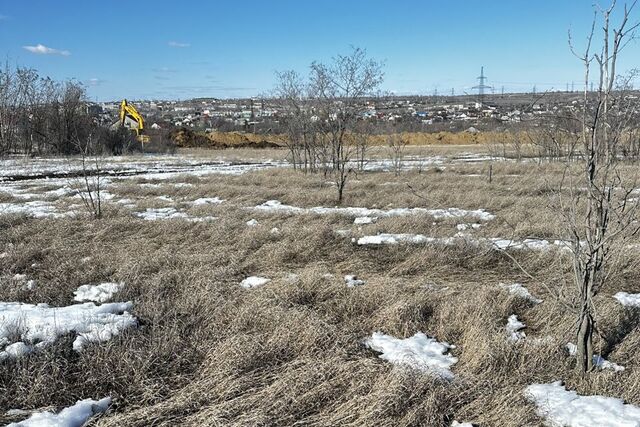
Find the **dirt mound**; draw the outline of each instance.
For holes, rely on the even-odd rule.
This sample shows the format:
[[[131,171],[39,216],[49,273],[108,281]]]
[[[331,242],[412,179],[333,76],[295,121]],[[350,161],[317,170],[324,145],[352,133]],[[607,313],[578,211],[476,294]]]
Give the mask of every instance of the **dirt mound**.
[[[255,148],[259,149],[272,148],[278,148],[284,145],[282,143],[265,139],[264,135],[245,134],[236,132],[217,132],[206,134],[193,131],[187,128],[182,127],[171,132],[170,137],[175,142],[178,147],[188,147],[190,148],[197,147],[218,149],[233,148]]]

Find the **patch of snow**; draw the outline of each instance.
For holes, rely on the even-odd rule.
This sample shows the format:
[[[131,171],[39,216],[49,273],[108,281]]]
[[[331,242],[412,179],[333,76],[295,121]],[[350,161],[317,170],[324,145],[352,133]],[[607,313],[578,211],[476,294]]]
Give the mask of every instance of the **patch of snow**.
[[[378,332],[374,332],[371,337],[366,340],[365,344],[374,351],[382,353],[379,357],[394,364],[405,365],[417,369],[434,373],[446,379],[453,379],[453,374],[449,368],[459,360],[448,353],[449,349],[456,347],[444,342],[439,342],[421,332],[416,333],[412,338],[401,339]]]
[[[477,229],[481,227],[481,224],[477,223],[473,223],[471,224],[458,224],[456,225],[456,229],[460,231],[465,231],[469,229],[469,228],[473,229]]]
[[[515,342],[519,341],[525,338],[526,336],[525,332],[521,331],[522,329],[526,328],[526,325],[517,319],[519,318],[514,314],[508,317],[506,328],[507,333],[510,341]]]
[[[246,225],[250,227],[254,227],[258,225],[259,225],[258,221],[254,219],[252,219],[248,221],[247,220]]]
[[[580,396],[574,391],[567,391],[560,381],[548,384],[534,384],[527,387],[525,393],[537,406],[537,413],[553,425],[571,427],[607,427],[640,426],[640,408],[630,404],[624,404],[622,399],[596,395],[588,396]]]
[[[612,297],[619,301],[622,305],[632,307],[640,307],[640,293],[636,294],[630,294],[626,292],[618,292]]]
[[[201,222],[214,220],[217,218],[212,216],[199,217],[195,217],[171,207],[164,208],[148,208],[143,212],[137,212],[135,215],[146,220],[152,221],[159,220],[163,220],[180,219],[192,222]]]
[[[375,217],[371,217],[365,216],[363,217],[356,217],[354,220],[354,224],[358,225],[371,224],[376,222],[377,220],[377,218]]]
[[[525,239],[520,241],[516,240],[497,238],[490,238],[489,241],[494,247],[500,250],[515,249],[543,250],[550,250],[553,248],[559,248],[562,250],[566,250],[571,251],[571,243],[563,240],[556,240],[550,241],[543,239]]]
[[[40,200],[35,200],[22,203],[0,203],[0,214],[14,214],[31,216],[37,218],[58,218],[71,215],[68,213],[59,213],[53,204],[49,202]]]
[[[215,205],[220,204],[224,202],[224,200],[217,197],[212,197],[214,198],[199,198],[190,203],[195,206],[210,205]]]
[[[335,214],[354,217],[395,217],[413,215],[429,215],[437,219],[472,217],[484,221],[488,221],[494,219],[494,215],[482,209],[472,210],[467,210],[456,208],[435,209],[417,208],[398,208],[386,210],[378,209],[372,209],[361,207],[335,207],[331,208],[325,207],[302,208],[283,204],[277,200],[270,200],[252,209],[269,212],[279,212],[297,214],[307,213],[320,215]]]
[[[81,285],[74,293],[74,301],[84,302],[85,301],[92,301],[102,303],[111,299],[115,293],[119,291],[124,283],[106,282],[96,285]]]
[[[275,234],[273,235],[279,234],[280,230],[276,227],[275,227],[270,230],[271,235],[272,234]]]
[[[616,372],[624,371],[625,367],[609,361],[605,359],[600,355],[594,354],[593,357],[593,365],[603,370],[607,369],[612,370]],[[572,343],[567,343],[565,347],[570,355],[575,357],[577,353],[577,346]]]
[[[364,285],[366,282],[363,280],[357,278],[357,276],[353,275],[344,275],[344,280],[347,286],[350,287],[355,287]]]
[[[451,427],[473,427],[473,425],[472,423],[464,422],[459,422],[455,420],[454,420],[451,425]]]
[[[174,201],[171,197],[164,195],[160,195],[162,196],[157,196],[156,199],[167,202],[173,203]]]
[[[542,303],[542,300],[535,297],[530,293],[528,289],[521,284],[517,283],[511,284],[505,284],[501,283],[497,285],[506,290],[510,293],[516,296],[530,301],[536,304]]]
[[[415,244],[428,244],[426,243],[449,245],[455,243],[456,239],[454,238],[440,238],[428,237],[421,234],[400,233],[400,234],[382,233],[377,235],[363,236],[357,240],[357,245],[393,245],[402,243]]]
[[[111,404],[111,398],[107,397],[97,401],[90,399],[78,401],[72,406],[63,409],[57,414],[47,411],[34,413],[27,419],[21,422],[9,424],[7,427],[82,427],[92,416],[106,412]]]
[[[259,287],[263,286],[272,280],[267,278],[256,276],[251,276],[241,281],[240,286],[246,289],[256,288]]]
[[[51,307],[46,304],[30,304],[14,302],[0,302],[0,348],[5,347],[4,351],[0,351],[0,360],[9,357],[6,347],[12,337],[18,336],[26,346],[38,348],[47,345],[56,341],[59,336],[73,332],[77,335],[73,343],[74,350],[81,351],[87,343],[107,341],[124,330],[137,324],[136,318],[129,313],[133,306],[131,302],[123,303],[110,303],[97,306],[93,303],[88,303],[59,307]]]

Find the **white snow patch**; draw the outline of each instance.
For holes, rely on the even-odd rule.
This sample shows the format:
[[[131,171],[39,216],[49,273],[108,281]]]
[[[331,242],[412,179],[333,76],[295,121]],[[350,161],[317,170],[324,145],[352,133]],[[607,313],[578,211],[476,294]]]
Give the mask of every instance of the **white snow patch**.
[[[59,307],[51,307],[46,304],[39,304],[35,305],[16,302],[0,302],[0,348],[5,347],[4,351],[0,351],[0,360],[11,356],[6,348],[9,344],[12,337],[18,336],[20,340],[15,343],[22,342],[31,348],[38,348],[54,342],[62,335],[73,332],[77,335],[73,343],[74,350],[81,351],[87,343],[107,341],[124,330],[137,324],[136,318],[129,313],[133,306],[131,302],[121,303],[110,303],[97,306],[93,303],[88,303]]]
[[[195,206],[210,205],[215,205],[220,204],[224,202],[224,200],[217,197],[212,197],[214,198],[199,198],[190,203]]]
[[[567,391],[560,381],[548,384],[534,384],[527,387],[525,393],[538,407],[537,413],[546,419],[553,425],[571,427],[640,427],[640,408],[630,404],[624,404],[622,399],[596,395],[588,396],[580,396],[574,391]]]
[[[459,360],[448,353],[449,349],[456,347],[444,342],[439,342],[421,332],[416,333],[412,338],[401,339],[378,332],[374,332],[371,337],[365,341],[365,345],[375,351],[382,353],[379,357],[394,364],[407,365],[413,368],[434,373],[446,379],[453,379],[453,374],[449,368]]]
[[[167,207],[165,208],[148,208],[143,212],[138,212],[134,215],[149,221],[161,220],[182,219],[187,221],[196,222],[201,222],[214,220],[217,218],[212,216],[197,217],[189,215],[185,212],[179,211],[172,207]]]
[[[251,276],[241,281],[240,286],[246,289],[248,289],[260,287],[266,284],[271,281],[271,279],[257,276]]]
[[[636,294],[630,294],[626,292],[619,292],[612,296],[622,304],[622,305],[632,307],[640,307],[640,293]]]
[[[516,296],[530,301],[536,304],[538,304],[543,301],[535,297],[530,293],[528,289],[521,284],[517,283],[511,284],[505,284],[501,283],[497,285],[506,290],[510,293]]]
[[[104,413],[109,407],[111,403],[111,398],[107,397],[97,401],[90,399],[78,401],[72,406],[63,409],[57,414],[48,411],[33,413],[28,419],[21,422],[9,424],[7,427],[81,427],[93,416],[97,414]]]
[[[477,229],[481,227],[481,224],[477,223],[467,224],[462,223],[464,224],[458,224],[456,225],[456,229],[460,231],[465,231],[469,229]]]
[[[514,314],[508,317],[506,328],[507,333],[510,341],[515,342],[519,341],[525,338],[526,334],[521,330],[527,327],[526,325],[517,319],[519,318]]]
[[[455,420],[454,420],[451,425],[451,427],[473,427],[473,425],[472,423],[464,422],[459,422]]]
[[[363,280],[357,278],[357,276],[353,275],[344,275],[344,280],[347,286],[350,287],[355,287],[364,285],[366,282]]]
[[[259,223],[256,219],[252,219],[248,221],[247,220],[246,225],[250,227],[254,227],[260,224]]]
[[[277,200],[270,200],[253,208],[260,211],[273,212],[296,213],[298,214],[307,213],[320,215],[333,214],[356,217],[393,217],[413,215],[429,215],[437,219],[471,217],[484,221],[488,221],[494,219],[494,215],[482,209],[472,210],[467,210],[456,208],[435,209],[417,208],[398,208],[386,210],[378,209],[372,209],[361,207],[322,207],[302,208],[283,204]]]
[[[170,197],[165,195],[160,195],[162,196],[157,196],[156,199],[167,202],[172,203],[175,201]]]
[[[354,220],[354,224],[359,225],[371,224],[376,222],[377,220],[377,218],[375,217],[371,217],[365,216],[363,217],[356,217]]]
[[[58,218],[71,215],[68,213],[59,213],[55,207],[51,202],[39,200],[35,200],[22,203],[0,203],[0,214],[14,214],[31,216],[37,218]]]
[[[96,285],[81,285],[74,293],[74,300],[79,302],[92,301],[102,303],[111,299],[115,293],[119,291],[124,284],[122,282],[118,283],[112,282],[107,282]]]
[[[600,355],[594,354],[593,357],[593,365],[603,370],[607,369],[612,370],[616,372],[624,371],[625,367],[609,361],[605,359]],[[576,356],[577,352],[577,346],[572,343],[567,343],[565,346],[570,356]]]
[[[276,227],[275,227],[270,230],[271,235],[272,234],[275,235],[280,233],[280,230]]]

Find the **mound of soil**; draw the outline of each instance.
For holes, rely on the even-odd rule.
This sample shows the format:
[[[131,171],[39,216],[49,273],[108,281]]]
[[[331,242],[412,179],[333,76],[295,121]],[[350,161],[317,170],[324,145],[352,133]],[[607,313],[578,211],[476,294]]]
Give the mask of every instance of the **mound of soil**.
[[[259,135],[247,134],[232,132],[225,133],[221,132],[206,134],[196,132],[184,127],[173,130],[170,134],[170,138],[179,147],[196,147],[217,149],[234,148],[255,148],[259,149],[274,148],[278,148],[282,146],[276,142],[268,141]]]

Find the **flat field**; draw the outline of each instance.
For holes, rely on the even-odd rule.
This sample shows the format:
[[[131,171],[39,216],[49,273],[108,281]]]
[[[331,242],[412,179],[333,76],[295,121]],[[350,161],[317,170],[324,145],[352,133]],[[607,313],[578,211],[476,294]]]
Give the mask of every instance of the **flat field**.
[[[575,340],[574,287],[558,190],[564,169],[562,164],[490,158],[486,146],[440,147],[411,148],[399,174],[393,172],[382,148],[373,152],[364,170],[351,173],[342,205],[336,206],[336,187],[330,176],[293,171],[285,162],[286,150],[193,151],[171,156],[147,156],[100,159],[101,218],[92,219],[85,207],[85,184],[79,159],[16,159],[0,161],[0,423],[19,422],[35,412],[57,412],[81,400],[110,398],[108,410],[92,418],[91,425],[102,426],[290,426],[449,426],[465,422],[483,426],[538,426],[558,402],[571,406],[556,381],[579,394],[613,397],[640,406],[640,369],[638,311],[631,306],[639,289],[638,247],[631,236],[610,274],[606,289],[596,297],[599,327],[595,351],[603,357],[598,370],[584,379],[574,372],[575,359],[566,345]],[[546,385],[561,397],[544,405],[530,385]]]

